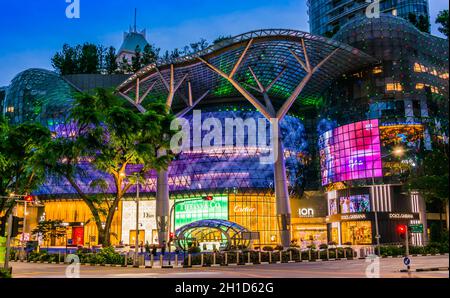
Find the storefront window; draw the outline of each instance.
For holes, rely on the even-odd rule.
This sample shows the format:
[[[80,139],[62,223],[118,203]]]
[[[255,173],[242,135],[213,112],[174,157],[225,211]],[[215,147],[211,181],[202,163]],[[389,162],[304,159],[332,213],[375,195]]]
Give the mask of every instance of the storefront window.
[[[353,245],[368,245],[372,244],[372,227],[370,221],[350,221],[348,222],[342,222],[341,226],[342,234],[342,243],[350,243]]]
[[[253,242],[254,246],[260,246],[269,245],[273,246],[278,244],[279,233],[276,218],[276,211],[275,198],[274,196],[254,195],[241,195],[230,195],[229,200],[229,220],[243,226],[244,227],[253,232],[259,232],[260,236],[260,239]]]

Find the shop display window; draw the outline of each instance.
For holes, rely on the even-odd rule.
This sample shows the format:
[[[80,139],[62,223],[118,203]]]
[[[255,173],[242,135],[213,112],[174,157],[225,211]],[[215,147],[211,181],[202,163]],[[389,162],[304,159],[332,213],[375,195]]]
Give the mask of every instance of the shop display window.
[[[372,226],[370,221],[351,221],[347,222],[341,222],[342,239],[342,243],[350,243],[353,245],[368,245],[372,244]]]

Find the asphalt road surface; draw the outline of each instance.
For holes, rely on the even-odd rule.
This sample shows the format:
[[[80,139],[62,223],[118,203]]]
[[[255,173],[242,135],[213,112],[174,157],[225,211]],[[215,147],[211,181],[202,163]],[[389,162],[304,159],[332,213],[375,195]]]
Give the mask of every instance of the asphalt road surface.
[[[91,266],[80,266],[79,277],[84,278],[367,278],[366,272],[375,277],[379,269],[379,277],[384,278],[449,278],[449,271],[437,271],[405,273],[401,273],[399,269],[405,269],[402,258],[380,259],[380,267],[363,260],[318,262],[241,266],[197,268],[163,269],[146,269]],[[51,264],[17,263],[11,263],[14,278],[65,278],[68,265]],[[428,257],[412,257],[412,269],[420,268],[449,267],[449,256],[430,256]]]

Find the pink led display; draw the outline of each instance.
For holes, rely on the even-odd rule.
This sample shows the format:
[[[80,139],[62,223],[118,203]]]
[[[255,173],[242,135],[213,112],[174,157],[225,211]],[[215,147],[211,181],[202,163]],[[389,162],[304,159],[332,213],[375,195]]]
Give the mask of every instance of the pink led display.
[[[327,132],[320,136],[319,143],[320,151],[321,169],[322,185],[350,180],[361,179],[375,177],[382,177],[382,168],[379,123],[377,119],[349,124]]]

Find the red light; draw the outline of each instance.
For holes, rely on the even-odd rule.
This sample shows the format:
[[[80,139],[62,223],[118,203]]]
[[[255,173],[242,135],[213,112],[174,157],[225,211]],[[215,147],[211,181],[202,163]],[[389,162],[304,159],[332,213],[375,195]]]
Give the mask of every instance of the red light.
[[[208,201],[212,201],[215,199],[211,196],[206,196],[202,198],[204,199],[202,200]]]
[[[169,235],[170,239],[173,239],[174,238],[174,234],[172,231]]]
[[[24,200],[27,202],[33,202],[34,200],[33,196],[29,195],[25,196]]]
[[[397,232],[400,234],[405,234],[407,230],[407,229],[406,225],[398,225],[397,228]]]

